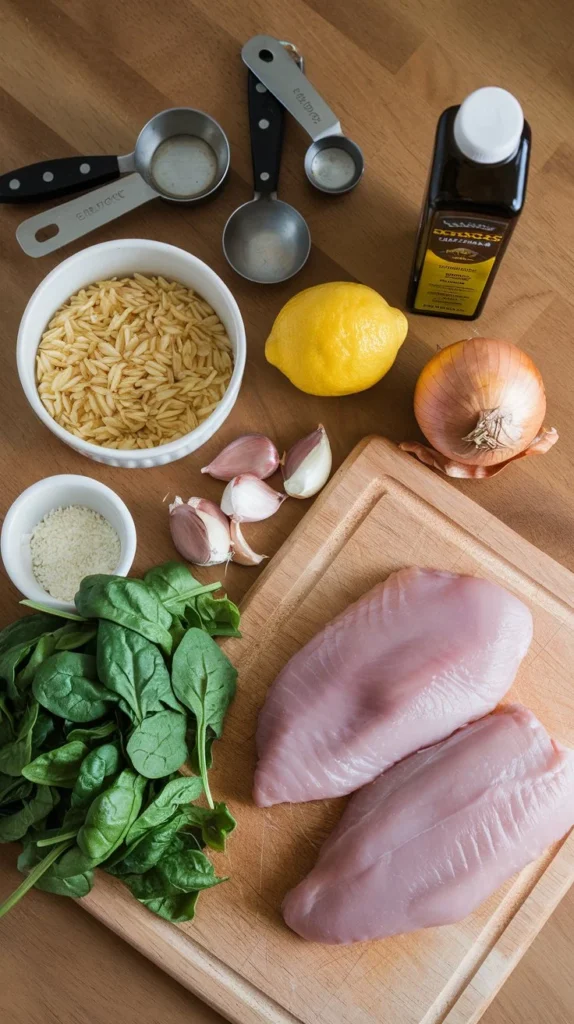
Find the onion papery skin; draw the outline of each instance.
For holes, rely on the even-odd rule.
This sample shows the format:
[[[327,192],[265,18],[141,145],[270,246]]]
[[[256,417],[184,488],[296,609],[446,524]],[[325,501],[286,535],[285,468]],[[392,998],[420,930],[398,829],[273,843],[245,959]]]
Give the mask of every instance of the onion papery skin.
[[[456,462],[479,466],[491,466],[508,461],[527,448],[540,431],[546,410],[546,400],[542,377],[529,356],[510,342],[480,337],[454,343],[439,351],[422,370],[415,388],[414,409],[417,421],[425,437],[438,452]],[[493,412],[501,418],[496,448],[481,448],[468,438],[484,415]]]

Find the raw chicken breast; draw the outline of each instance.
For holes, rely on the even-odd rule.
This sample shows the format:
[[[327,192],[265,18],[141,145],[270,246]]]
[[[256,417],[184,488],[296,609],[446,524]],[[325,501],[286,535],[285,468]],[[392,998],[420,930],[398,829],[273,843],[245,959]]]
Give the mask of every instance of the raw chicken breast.
[[[444,738],[462,726],[492,711],[511,685],[532,638],[532,616],[524,604],[501,587],[483,579],[410,567],[392,575],[335,618],[289,661],[271,687],[259,718],[256,741],[259,758],[254,785],[254,801],[261,806],[331,797],[354,791],[406,756]]]
[[[286,924],[305,938],[326,943],[343,943],[384,937],[421,928],[454,922],[466,916],[504,881],[542,853],[548,845],[562,837],[574,823],[574,752],[554,743],[531,712],[517,704],[473,723],[439,744],[412,755],[353,796],[341,820],[321,850],[317,864],[305,880],[287,895],[282,908]]]

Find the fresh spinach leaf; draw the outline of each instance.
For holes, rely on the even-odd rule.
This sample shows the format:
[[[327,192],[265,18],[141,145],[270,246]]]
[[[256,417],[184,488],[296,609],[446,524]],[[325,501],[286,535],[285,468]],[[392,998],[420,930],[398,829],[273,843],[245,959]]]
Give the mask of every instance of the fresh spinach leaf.
[[[157,870],[160,876],[169,886],[182,892],[197,891],[212,887],[226,880],[217,876],[213,865],[206,855],[200,851],[194,850],[188,850],[165,856],[158,865]]]
[[[154,593],[162,604],[175,616],[183,617],[187,605],[199,595],[221,589],[221,583],[200,584],[183,563],[169,562],[153,568],[144,575],[144,582]]]
[[[178,853],[191,850],[197,850],[201,851],[206,845],[202,838],[200,829],[196,827],[188,827],[184,825],[179,830],[172,841],[169,853]]]
[[[161,778],[178,769],[185,762],[187,755],[186,735],[187,727],[186,715],[165,710],[145,718],[133,731],[127,743],[127,753],[135,770],[146,778]]]
[[[186,623],[178,617],[174,617],[173,623],[170,632],[172,639],[172,654],[177,649],[188,627]]]
[[[84,646],[97,635],[97,626],[92,623],[81,624],[77,626],[73,623],[71,623],[62,629],[56,643],[56,650],[61,651],[72,651]]]
[[[117,745],[113,743],[107,743],[95,748],[83,759],[71,796],[71,809],[87,809],[95,798],[101,794],[107,787],[110,779],[119,772],[121,764],[121,756]]]
[[[32,731],[32,751],[31,756],[34,757],[43,749],[49,740],[55,739],[56,729],[55,722],[52,716],[46,713],[43,709],[39,709],[37,718]]]
[[[22,808],[11,815],[0,817],[0,842],[12,842],[20,839],[25,835],[29,828],[42,822],[58,803],[59,798],[57,792],[49,787],[42,786],[37,788],[36,794],[24,804]]]
[[[241,637],[239,629],[240,619],[240,610],[228,597],[216,598],[211,594],[202,594],[195,599],[195,606],[202,621],[203,627],[212,636],[219,635]]]
[[[224,802],[216,802],[213,809],[189,805],[181,810],[188,825],[200,828],[203,842],[212,849],[219,851],[224,851],[227,836],[236,828],[236,821]]]
[[[4,719],[4,725],[8,725],[7,733],[8,735],[14,732],[14,718],[12,713],[9,709],[7,704],[6,699],[3,695],[0,695],[0,721]]]
[[[40,612],[46,613],[53,617],[61,618],[77,622],[81,622],[85,621],[82,616],[63,610],[57,609],[52,607],[30,599],[22,599],[20,602],[21,605],[34,609]]]
[[[50,656],[54,653],[59,635],[62,631],[57,629],[55,632],[46,634],[39,639],[26,665],[20,672],[17,677],[18,689],[22,692],[31,684],[40,665]]]
[[[36,640],[45,633],[53,632],[60,624],[53,613],[25,616],[0,631],[0,655],[22,644]]]
[[[193,628],[188,630],[174,655],[172,665],[172,685],[177,698],[194,713],[196,720],[195,752],[209,806],[214,807],[207,777],[207,757],[208,727],[218,739],[221,735],[225,714],[235,693],[237,672],[213,639],[201,631]]]
[[[29,890],[37,884],[40,878],[48,869],[60,856],[65,849],[71,844],[68,842],[52,848],[41,861],[31,868],[26,878],[16,890],[4,901],[0,907],[0,917],[4,916]]]
[[[0,721],[0,749],[5,745],[13,741],[14,735],[13,724],[14,726],[13,720],[8,720],[8,718],[2,718]]]
[[[38,705],[36,701],[32,701],[27,707],[18,725],[15,739],[3,746],[0,750],[0,771],[12,776],[21,776],[23,767],[30,761],[32,754],[32,739],[34,726],[38,715]]]
[[[88,744],[92,744],[102,739],[105,739],[118,730],[117,722],[109,721],[96,726],[77,727],[70,730],[67,735],[67,741],[79,740]]]
[[[35,888],[58,895],[80,898],[88,894],[93,885],[94,872],[90,862],[76,847],[72,847],[56,860],[35,882]],[[31,841],[25,847],[18,859],[18,868],[22,873],[26,874],[42,860],[44,856],[43,848],[40,849]]]
[[[137,841],[124,850],[122,858],[111,866],[106,862],[106,870],[115,875],[121,877],[127,874],[140,874],[144,873],[156,865],[170,848],[178,830],[185,821],[183,814],[176,813],[173,818],[149,830],[141,835]]]
[[[153,912],[171,922],[180,923],[193,919],[199,892],[182,893],[175,890],[167,892],[165,882],[157,873],[155,868],[143,875],[136,874],[122,878],[124,882],[135,897]]]
[[[77,841],[80,850],[96,864],[105,860],[120,845],[139,813],[147,780],[128,770],[123,770],[111,786],[92,801],[88,809],[85,821],[78,834]]]
[[[102,717],[108,709],[108,703],[117,701],[117,697],[96,681],[96,663],[94,658],[89,655],[72,652],[60,652],[48,658],[37,670],[32,686],[34,695],[40,704],[55,715],[79,723],[88,722]]]
[[[43,753],[21,770],[23,777],[39,785],[59,786],[63,788],[74,788],[82,763],[88,752],[88,746],[80,740],[68,742],[62,746]]]
[[[13,700],[17,700],[19,696],[19,692],[16,682],[16,670],[36,645],[38,641],[33,639],[10,649],[0,656],[0,679],[5,680],[8,696]]]
[[[26,800],[30,795],[33,788],[32,783],[25,779],[0,773],[0,808],[18,801]]]
[[[181,807],[188,804],[199,797],[203,790],[202,779],[192,776],[181,776],[168,782],[134,822],[127,835],[126,840],[131,846],[147,831],[167,821],[175,815]]]
[[[117,624],[104,620],[99,623],[97,664],[99,678],[109,690],[121,697],[134,721],[139,724],[149,715],[163,710],[165,705],[181,711],[173,693],[169,673],[162,655],[157,646],[138,633]]]
[[[172,623],[172,615],[163,605],[142,580],[102,575],[93,575],[83,578],[76,599],[76,604],[80,613],[89,618],[103,618],[132,629],[163,648],[168,655],[171,651],[172,640],[169,630]]]
[[[184,623],[186,624],[186,628],[193,628],[204,629],[204,623],[199,613],[194,605],[188,605],[185,611]]]

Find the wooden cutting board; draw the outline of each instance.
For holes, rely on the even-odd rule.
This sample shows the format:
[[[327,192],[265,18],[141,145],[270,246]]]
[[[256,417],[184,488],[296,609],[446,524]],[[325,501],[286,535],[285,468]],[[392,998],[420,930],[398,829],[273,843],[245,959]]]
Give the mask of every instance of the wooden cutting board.
[[[473,1024],[481,1015],[574,880],[574,834],[508,883],[462,923],[375,942],[340,948],[307,943],[285,928],[279,910],[283,895],[312,867],[320,844],[342,812],[344,799],[260,810],[250,803],[256,718],[268,687],[284,662],[330,618],[392,571],[412,564],[486,576],[501,583],[529,604],[535,621],[534,640],[508,699],[526,703],[559,740],[574,745],[574,690],[570,673],[574,658],[574,576],[429,470],[382,438],[370,438],[359,444],[249,593],[244,605],[242,641],[227,641],[226,650],[240,670],[239,692],[228,717],[223,741],[217,745],[212,789],[216,797],[227,800],[240,823],[226,854],[218,859],[218,868],[232,880],[202,897],[195,923],[174,927],[144,910],[116,880],[102,874],[92,893],[82,901],[87,910],[231,1020],[245,1024]]]

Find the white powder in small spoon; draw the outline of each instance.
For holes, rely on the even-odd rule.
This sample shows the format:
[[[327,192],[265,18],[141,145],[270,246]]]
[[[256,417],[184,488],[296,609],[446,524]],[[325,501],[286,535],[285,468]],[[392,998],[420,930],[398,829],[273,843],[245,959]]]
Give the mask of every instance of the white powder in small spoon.
[[[30,544],[33,573],[38,583],[53,597],[59,600],[72,602],[81,582],[85,576],[97,573],[113,574],[120,560],[121,546],[117,532],[101,514],[85,506],[72,505],[54,509],[45,516],[35,528],[31,536]]]

